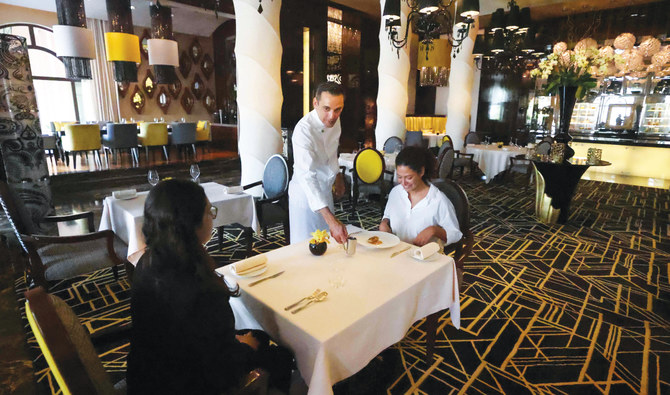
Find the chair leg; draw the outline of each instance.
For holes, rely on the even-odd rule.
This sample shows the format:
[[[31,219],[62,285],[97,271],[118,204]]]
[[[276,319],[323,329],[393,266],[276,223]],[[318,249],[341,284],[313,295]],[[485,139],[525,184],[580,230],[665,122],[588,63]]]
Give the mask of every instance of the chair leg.
[[[114,265],[112,268],[113,274],[116,281],[120,280],[119,279],[119,276],[118,271],[119,273],[118,266],[119,265]]]
[[[164,155],[165,157],[166,162],[170,163],[169,162],[169,160],[167,148],[166,146],[162,146]]]
[[[283,222],[284,233],[285,237],[285,245],[289,245],[290,243],[290,230],[289,221],[287,220]]]
[[[223,249],[223,242],[224,226],[219,226],[218,228],[217,226],[218,245],[218,249],[219,251]]]
[[[264,226],[262,229],[262,233],[264,238],[266,239],[268,238],[267,233],[267,226]]]
[[[254,233],[252,228],[248,227],[244,229],[244,234],[246,241],[246,257],[248,257],[251,255],[253,246],[253,233]]]
[[[75,152],[73,153],[72,154],[72,159],[73,169],[76,170],[76,159],[77,153]]]

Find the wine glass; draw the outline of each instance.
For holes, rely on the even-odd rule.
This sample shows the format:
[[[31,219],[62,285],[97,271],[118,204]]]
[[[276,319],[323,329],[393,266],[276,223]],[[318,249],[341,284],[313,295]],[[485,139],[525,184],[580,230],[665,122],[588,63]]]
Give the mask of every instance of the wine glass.
[[[148,175],[147,178],[149,183],[153,186],[157,185],[160,180],[159,176],[157,171],[153,169],[148,171]]]
[[[201,173],[200,174],[200,170],[198,164],[192,164],[190,167],[190,174],[194,182],[198,182],[198,179]]]

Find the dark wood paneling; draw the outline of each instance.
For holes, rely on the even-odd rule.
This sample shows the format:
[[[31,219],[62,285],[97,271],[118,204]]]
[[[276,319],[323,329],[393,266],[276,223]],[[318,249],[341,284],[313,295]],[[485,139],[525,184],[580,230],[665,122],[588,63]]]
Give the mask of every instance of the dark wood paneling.
[[[217,106],[228,114],[224,114],[224,122],[234,122],[229,113],[231,108],[236,107],[236,97],[234,89],[236,82],[236,64],[234,54],[236,27],[236,20],[229,20],[219,26],[212,35],[213,48],[214,56],[216,100]]]

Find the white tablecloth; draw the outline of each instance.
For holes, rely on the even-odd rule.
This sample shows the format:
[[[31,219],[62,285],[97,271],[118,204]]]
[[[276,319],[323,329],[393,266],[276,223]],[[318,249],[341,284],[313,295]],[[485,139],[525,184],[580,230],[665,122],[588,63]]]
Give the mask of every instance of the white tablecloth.
[[[401,340],[414,322],[443,309],[450,308],[453,325],[460,329],[460,305],[455,263],[451,257],[438,255],[426,262],[414,260],[407,251],[391,259],[390,254],[408,246],[404,243],[389,249],[367,249],[359,244],[355,255],[347,258],[341,246],[331,243],[325,255],[319,257],[311,255],[307,241],[266,252],[269,269],[261,278],[284,270],[284,274],[249,288],[248,283],[258,278],[236,280],[241,288],[241,296],[230,300],[235,316],[237,329],[249,328],[265,330],[277,341],[293,350],[302,377],[309,386],[309,394],[332,394],[332,385],[358,372],[383,350]],[[310,294],[318,288],[329,293],[328,298],[294,315],[283,308]],[[333,261],[344,265],[345,286],[335,290],[328,281]],[[225,275],[229,282],[234,278],[228,266],[217,270]]]
[[[486,183],[489,183],[495,176],[509,168],[510,163],[509,158],[517,155],[526,153],[526,149],[524,148],[506,146],[502,148],[498,148],[494,143],[490,145],[469,145],[464,147],[464,152],[470,154],[474,154],[473,160],[478,163],[478,166],[486,176]]]
[[[442,143],[442,139],[446,136],[446,133],[441,134],[427,133],[423,133],[423,139],[428,141],[428,147],[440,147]]]
[[[142,231],[144,205],[148,192],[139,192],[136,198],[125,200],[116,199],[110,196],[105,198],[103,205],[103,211],[99,230],[112,229],[128,246],[128,254],[127,258],[132,264],[136,264],[141,256],[146,246]],[[245,193],[235,194],[226,194],[224,186],[211,182],[202,184],[206,194],[212,205],[218,208],[217,218],[213,220],[214,227],[237,223],[247,227],[251,227],[254,231],[258,231],[258,222],[253,197]]]

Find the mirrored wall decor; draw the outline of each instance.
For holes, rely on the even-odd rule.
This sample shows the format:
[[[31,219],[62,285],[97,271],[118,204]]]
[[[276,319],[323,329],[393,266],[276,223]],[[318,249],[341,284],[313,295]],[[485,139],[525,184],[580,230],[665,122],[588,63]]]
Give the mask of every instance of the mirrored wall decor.
[[[182,84],[179,78],[177,78],[174,83],[168,85],[168,89],[170,93],[174,99],[177,99],[180,93],[182,88]]]
[[[147,68],[146,75],[143,81],[142,80],[142,85],[143,89],[147,95],[148,98],[153,98],[153,94],[156,88],[156,85],[155,78],[151,70],[151,68]]]
[[[129,82],[118,82],[117,85],[118,93],[120,98],[125,98],[125,97],[128,92],[130,84]]]
[[[179,68],[180,72],[184,78],[188,78],[192,65],[192,62],[190,57],[186,51],[182,51],[180,56],[179,59]]]
[[[148,44],[147,40],[151,38],[151,37],[150,33],[148,29],[144,29],[144,30],[140,39],[140,51],[144,58],[148,60]]]
[[[163,114],[167,114],[172,98],[171,100],[170,94],[168,90],[165,85],[161,85],[158,91],[157,98],[157,102],[160,109],[162,110]]]
[[[191,89],[193,93],[193,95],[197,100],[201,99],[203,95],[205,90],[205,86],[199,74],[197,73],[196,72],[193,81],[191,85]]]
[[[144,95],[137,85],[136,84],[132,95],[131,96],[131,104],[134,109],[138,114],[142,114],[145,104],[146,100]]]
[[[203,51],[201,46],[197,37],[192,41],[192,42],[189,48],[191,57],[193,61],[194,64],[199,64],[200,60],[201,59],[203,55]]]
[[[206,80],[210,77],[211,73],[213,72],[214,66],[213,62],[209,54],[205,54],[202,61],[201,66],[201,70]]]
[[[210,114],[216,110],[216,102],[214,94],[212,93],[210,89],[207,89],[207,90],[202,100],[202,102],[204,106]]]
[[[184,110],[187,114],[190,114],[192,109],[195,102],[195,100],[189,88],[185,86],[181,99],[181,105]]]

